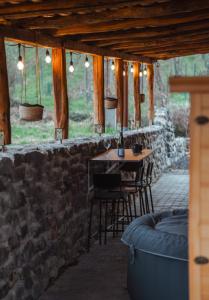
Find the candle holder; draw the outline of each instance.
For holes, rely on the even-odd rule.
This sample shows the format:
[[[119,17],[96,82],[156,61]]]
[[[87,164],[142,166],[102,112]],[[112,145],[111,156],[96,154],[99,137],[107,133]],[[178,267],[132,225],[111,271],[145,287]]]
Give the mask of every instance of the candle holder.
[[[61,128],[55,128],[55,140],[59,142],[61,145],[62,143],[63,133],[63,129]]]

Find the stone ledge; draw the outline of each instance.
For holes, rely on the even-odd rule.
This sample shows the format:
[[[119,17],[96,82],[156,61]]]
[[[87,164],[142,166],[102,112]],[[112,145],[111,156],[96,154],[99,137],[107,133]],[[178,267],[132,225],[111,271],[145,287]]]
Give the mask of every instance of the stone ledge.
[[[77,138],[73,139],[63,140],[62,144],[57,143],[53,141],[53,142],[44,143],[32,145],[27,144],[23,145],[7,145],[6,148],[7,150],[4,152],[0,152],[0,160],[4,158],[10,158],[14,162],[15,154],[24,155],[31,152],[37,151],[42,153],[46,153],[49,151],[53,152],[55,150],[67,149],[67,150],[71,149],[76,146],[87,145],[85,144],[95,143],[99,144],[101,142],[107,139],[115,139],[115,135],[102,135],[104,136]],[[163,127],[154,125],[153,126],[141,128],[137,130],[134,130],[124,131],[124,137],[141,134],[149,134],[156,133],[160,131],[163,131]]]

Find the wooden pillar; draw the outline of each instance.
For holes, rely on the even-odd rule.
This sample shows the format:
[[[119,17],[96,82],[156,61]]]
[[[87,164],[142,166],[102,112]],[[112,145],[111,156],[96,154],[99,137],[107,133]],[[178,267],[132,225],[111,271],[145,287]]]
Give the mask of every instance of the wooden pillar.
[[[125,72],[123,76],[123,129],[126,130],[128,129],[128,98],[128,67],[128,62],[125,62],[124,65],[124,70]]]
[[[53,78],[54,94],[55,116],[55,127],[64,129],[63,130],[63,139],[67,139],[68,138],[69,116],[69,110],[68,99],[67,88],[66,67],[66,59],[65,50],[63,49],[52,49],[52,58]]]
[[[149,125],[152,125],[154,121],[154,68],[153,64],[147,64],[147,75],[148,93],[149,104],[148,113]]]
[[[191,78],[177,77],[170,80],[171,92],[175,92],[190,93],[191,104],[190,123],[190,187],[189,210],[189,290],[190,300],[204,300],[209,299],[209,77],[195,77]]]
[[[0,131],[4,131],[4,144],[10,144],[11,142],[11,133],[10,114],[10,100],[9,96],[8,77],[7,71],[6,54],[5,49],[4,38],[0,38]]]
[[[140,94],[140,79],[139,75],[140,69],[140,63],[135,62],[133,66],[134,68],[133,78],[134,82],[134,119],[135,127],[137,128],[141,126],[141,111]]]
[[[96,132],[100,134],[104,132],[105,130],[105,119],[104,98],[104,57],[102,56],[93,56],[93,70],[94,90],[94,118],[95,132]]]
[[[116,87],[118,102],[118,106],[116,112],[117,129],[118,128],[122,128],[123,126],[123,88],[123,60],[119,59],[116,59],[115,62],[115,73],[116,83]]]

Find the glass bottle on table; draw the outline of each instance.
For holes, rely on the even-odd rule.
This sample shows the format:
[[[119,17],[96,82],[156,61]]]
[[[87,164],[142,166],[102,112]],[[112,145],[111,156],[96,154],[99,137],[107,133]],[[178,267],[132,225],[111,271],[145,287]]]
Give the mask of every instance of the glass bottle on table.
[[[123,135],[123,131],[120,131],[120,135],[118,141],[118,155],[119,157],[123,157],[125,156],[124,141]]]

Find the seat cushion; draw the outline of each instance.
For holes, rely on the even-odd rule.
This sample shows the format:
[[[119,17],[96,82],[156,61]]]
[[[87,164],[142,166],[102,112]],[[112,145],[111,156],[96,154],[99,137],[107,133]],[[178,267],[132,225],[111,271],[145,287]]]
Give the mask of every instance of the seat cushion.
[[[188,240],[187,236],[188,228],[188,210],[174,210],[174,211],[145,215],[141,217],[134,220],[127,228],[124,233],[122,237],[122,241],[133,249],[137,249],[145,252],[168,257],[176,259],[184,260],[188,260]]]

